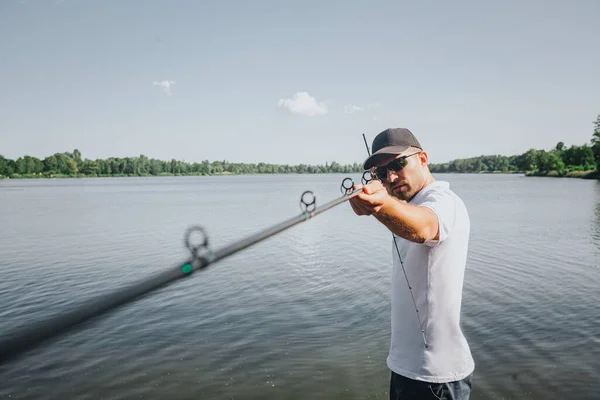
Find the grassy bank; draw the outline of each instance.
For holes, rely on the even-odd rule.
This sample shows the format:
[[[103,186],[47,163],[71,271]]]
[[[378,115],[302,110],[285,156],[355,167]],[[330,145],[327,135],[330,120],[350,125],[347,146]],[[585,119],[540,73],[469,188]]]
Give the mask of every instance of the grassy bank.
[[[552,171],[529,171],[524,174],[528,176],[544,177],[569,178],[596,179],[598,179],[598,174],[596,170],[578,171],[569,171],[562,173],[558,171],[554,170]]]
[[[50,174],[50,175],[39,173],[41,174],[14,174],[7,176],[0,175],[0,179],[55,179],[78,178],[98,178],[121,177],[145,177],[168,176],[211,176],[236,175],[230,172],[223,172],[221,173],[213,173],[209,174],[203,173],[180,173],[176,174],[166,173],[161,173],[156,175],[146,174],[116,174],[112,175],[92,174],[88,175],[82,174]]]

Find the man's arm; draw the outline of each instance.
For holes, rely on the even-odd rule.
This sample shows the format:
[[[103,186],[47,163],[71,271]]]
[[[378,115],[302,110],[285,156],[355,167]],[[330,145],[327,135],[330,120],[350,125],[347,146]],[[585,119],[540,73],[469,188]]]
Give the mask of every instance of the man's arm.
[[[349,200],[351,205],[356,214],[361,215],[372,215],[389,229],[393,233],[408,240],[419,243],[423,243],[429,240],[437,240],[439,237],[439,224],[437,215],[428,207],[418,206],[412,205],[401,201],[389,195],[379,181],[375,181],[362,188],[363,192]]]
[[[417,243],[424,243],[429,240],[437,240],[439,237],[439,225],[437,216],[430,208],[417,206],[402,202],[390,196],[390,201],[386,202],[379,210],[372,215],[383,224],[392,232],[398,236]]]

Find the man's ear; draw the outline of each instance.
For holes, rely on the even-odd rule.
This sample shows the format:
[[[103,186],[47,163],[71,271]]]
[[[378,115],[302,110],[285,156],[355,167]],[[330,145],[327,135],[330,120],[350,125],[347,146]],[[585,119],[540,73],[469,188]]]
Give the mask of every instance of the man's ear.
[[[421,164],[426,165],[427,165],[428,161],[428,155],[426,151],[422,151],[418,156],[420,160]]]

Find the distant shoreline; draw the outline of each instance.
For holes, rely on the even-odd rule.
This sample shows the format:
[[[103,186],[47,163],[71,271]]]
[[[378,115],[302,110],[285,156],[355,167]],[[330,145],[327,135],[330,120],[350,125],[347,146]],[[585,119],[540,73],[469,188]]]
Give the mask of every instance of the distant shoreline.
[[[70,152],[57,152],[42,159],[26,155],[15,160],[7,159],[0,154],[0,179],[45,179],[97,177],[174,176],[212,176],[269,174],[273,175],[286,174],[364,174],[362,163],[343,164],[333,161],[320,165],[299,164],[295,165],[281,164],[232,162],[225,160],[204,160],[200,162],[189,162],[173,159],[167,161],[148,157],[142,154],[134,157],[111,157],[104,159],[85,159],[77,148]],[[566,146],[561,140],[550,150],[532,148],[521,154],[506,156],[497,154],[455,159],[449,162],[437,163],[429,163],[429,168],[432,173],[455,173],[522,174],[526,176],[600,179],[600,114],[598,114],[590,144]]]
[[[50,175],[38,174],[14,174],[9,177],[5,176],[0,176],[0,180],[59,179],[109,178],[124,178],[147,177],[166,177],[189,176],[203,176],[207,177],[214,176],[232,176],[255,175],[315,175],[334,174],[345,175],[359,173],[354,171],[352,172],[316,172],[262,173],[234,173],[230,172],[212,173],[208,174],[204,173],[186,173],[172,174],[164,173],[156,175],[148,174],[142,174],[94,175],[76,174],[78,175],[55,174]],[[589,170],[587,171],[572,171],[562,175],[555,171],[506,171],[482,171],[478,172],[470,171],[461,172],[453,171],[437,171],[431,173],[435,174],[480,175],[523,175],[527,177],[573,178],[586,179],[600,179],[596,170]]]

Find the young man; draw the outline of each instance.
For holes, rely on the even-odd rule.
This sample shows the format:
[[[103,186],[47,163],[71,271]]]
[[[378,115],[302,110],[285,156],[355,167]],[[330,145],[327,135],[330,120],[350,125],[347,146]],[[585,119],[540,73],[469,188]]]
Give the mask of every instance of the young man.
[[[409,129],[395,128],[380,132],[372,142],[372,155],[364,162],[364,168],[373,172],[377,179],[362,187],[363,191],[349,202],[357,215],[372,215],[392,232],[393,268],[391,302],[391,342],[387,363],[392,372],[390,387],[390,400],[445,399],[464,400],[470,397],[474,360],[460,326],[460,318],[463,283],[470,231],[470,219],[464,203],[450,188],[448,182],[436,181],[428,169],[428,155]]]

